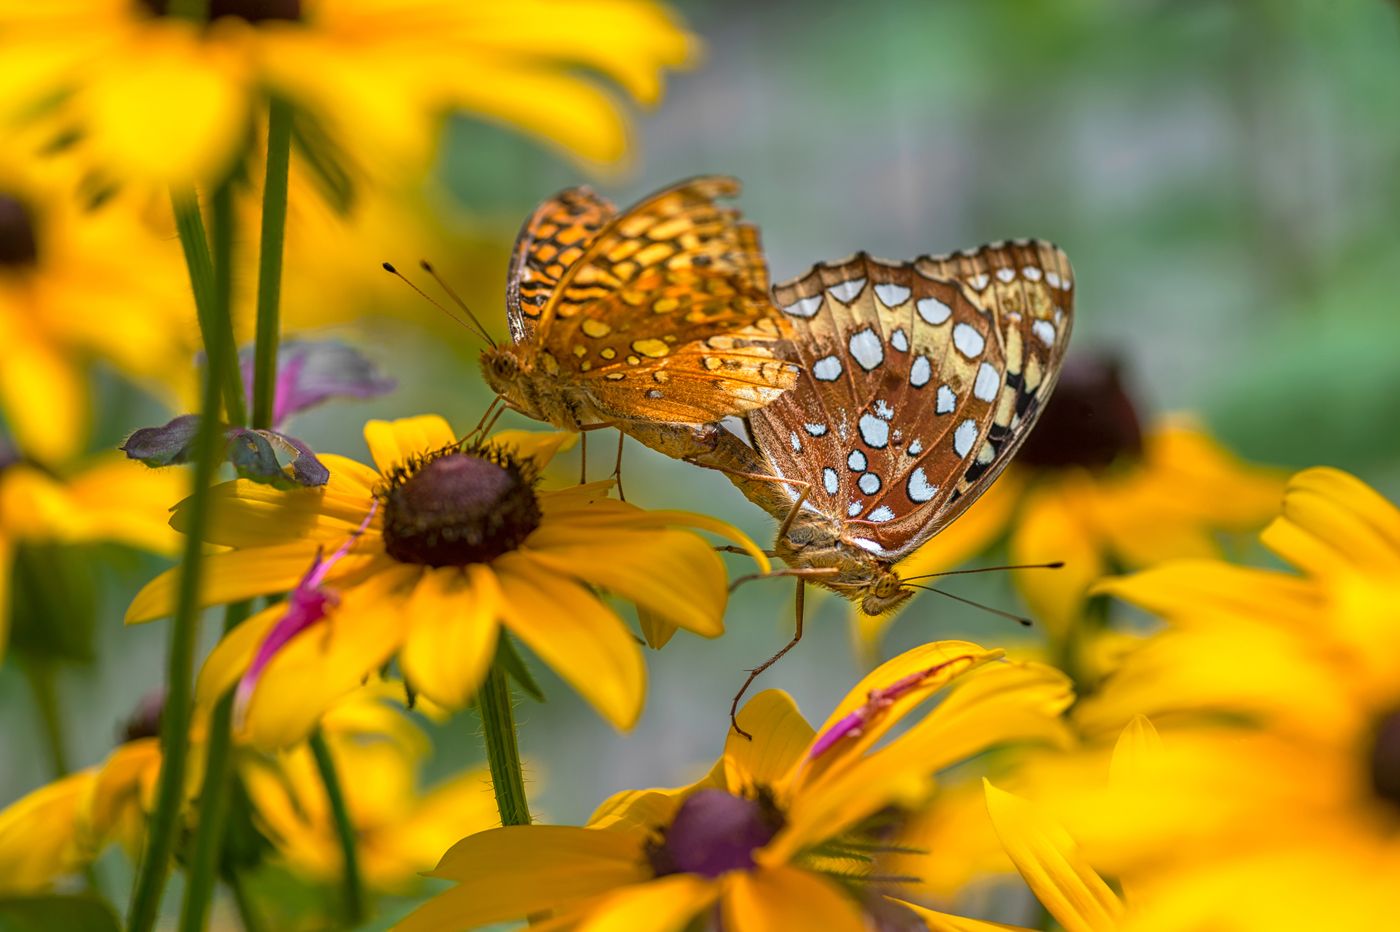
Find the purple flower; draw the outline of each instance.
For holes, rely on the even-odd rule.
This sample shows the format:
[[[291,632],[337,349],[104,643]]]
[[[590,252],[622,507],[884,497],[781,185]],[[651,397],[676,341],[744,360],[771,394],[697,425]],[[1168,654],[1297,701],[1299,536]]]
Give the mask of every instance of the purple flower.
[[[381,374],[372,362],[351,346],[333,341],[286,341],[279,346],[278,367],[273,414],[273,427],[280,427],[292,416],[334,398],[368,399],[388,393],[396,387],[396,381]],[[243,350],[240,359],[244,382],[251,402],[255,356],[251,347]]]

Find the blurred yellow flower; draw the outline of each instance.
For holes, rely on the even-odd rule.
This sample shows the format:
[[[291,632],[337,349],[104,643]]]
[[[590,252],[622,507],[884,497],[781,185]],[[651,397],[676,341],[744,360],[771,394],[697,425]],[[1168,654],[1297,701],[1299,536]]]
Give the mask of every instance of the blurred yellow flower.
[[[1332,468],[1304,470],[1289,482],[1281,516],[1262,534],[1266,544],[1303,575],[1204,561],[1181,561],[1099,585],[1099,589],[1161,615],[1172,626],[1135,651],[1076,715],[1084,730],[1108,736],[1133,715],[1148,715],[1161,731],[1160,745],[1139,756],[1132,779],[1107,781],[1102,754],[1045,766],[1041,780],[1095,860],[1116,872],[1133,893],[1133,930],[1182,929],[1378,928],[1387,925],[1400,909],[1400,889],[1392,882],[1400,868],[1400,551],[1400,510],[1357,479]]]
[[[1079,358],[1066,367],[1046,412],[1007,473],[967,514],[895,568],[902,579],[950,569],[977,555],[1009,531],[1009,562],[1017,565],[1063,561],[1063,569],[1013,571],[1013,581],[1030,606],[1033,619],[1060,649],[1080,624],[1090,585],[1111,572],[1148,567],[1167,559],[1219,555],[1218,535],[1259,529],[1276,511],[1283,487],[1284,474],[1239,462],[1186,417],[1165,418],[1144,435],[1114,365]],[[877,644],[894,615],[871,617],[853,613],[859,643],[868,650]]]
[[[304,115],[300,131],[328,139],[359,168],[385,176],[408,165],[426,166],[442,114],[459,109],[521,129],[592,162],[620,159],[627,147],[626,121],[614,96],[585,74],[604,76],[642,104],[659,99],[663,69],[684,66],[694,55],[694,41],[661,5],[643,0],[522,0],[507,5],[474,0],[217,0],[207,3],[211,23],[195,23],[177,14],[178,0],[55,0],[38,5],[21,0],[2,0],[0,12],[0,120],[35,121],[79,150],[105,184],[133,181],[185,185],[219,181],[240,158],[270,97],[285,98]]]
[[[66,480],[18,457],[0,444],[0,658],[4,653],[10,628],[12,565],[19,548],[27,544],[73,544],[111,540],[160,554],[173,554],[178,547],[178,537],[168,526],[165,517],[169,507],[187,492],[186,477],[179,471],[154,471],[131,462],[115,452],[98,458],[76,470]],[[34,624],[57,623],[62,619],[34,619]]]
[[[550,927],[641,932],[679,929],[712,910],[727,930],[812,929],[858,932],[876,917],[910,920],[909,910],[885,896],[894,882],[872,873],[868,854],[882,845],[872,820],[888,807],[925,800],[934,789],[933,775],[992,746],[1013,742],[1064,740],[1059,713],[1071,699],[1064,676],[1039,665],[993,663],[1001,654],[967,642],[945,641],[915,649],[882,666],[849,693],[819,730],[809,726],[786,693],[769,690],[749,701],[737,719],[753,740],[731,731],[722,757],[703,780],[684,788],[623,791],[602,804],[585,827],[532,825],[503,827],[465,838],[448,852],[432,875],[458,883],[408,917],[399,928],[409,932],[463,929],[552,912]],[[952,684],[944,700],[891,740],[884,740],[928,701]]]
[[[502,627],[517,637],[619,728],[629,728],[642,710],[646,672],[639,645],[617,614],[592,589],[605,589],[680,627],[711,638],[721,633],[727,596],[725,567],[711,545],[685,526],[717,531],[761,554],[753,543],[723,523],[685,512],[649,512],[606,498],[609,482],[551,491],[535,491],[536,473],[570,437],[563,434],[504,432],[487,444],[458,448],[457,436],[440,416],[424,416],[388,422],[370,421],[364,433],[377,469],[332,454],[320,457],[332,474],[326,487],[287,492],[243,480],[218,485],[213,494],[209,541],[231,549],[205,558],[204,603],[217,604],[296,589],[323,549],[352,546],[317,576],[317,594],[330,613],[320,629],[287,641],[261,668],[245,721],[259,746],[280,747],[305,737],[330,705],[396,654],[411,688],[449,709],[468,705],[495,657]],[[255,615],[228,635],[207,660],[197,688],[198,700],[211,703],[241,678],[292,608],[282,603]],[[128,610],[128,622],[140,622],[170,614],[178,575],[172,570],[145,586]],[[184,515],[177,510],[173,523],[181,529]]]
[[[401,709],[383,700],[400,685],[377,682],[343,699],[322,720],[327,744],[343,780],[349,814],[357,832],[359,863],[367,886],[382,892],[405,892],[461,834],[498,824],[483,769],[471,769],[422,793],[418,773],[431,748],[426,737]],[[30,893],[44,890],[96,860],[111,843],[121,843],[134,858],[142,844],[162,761],[157,737],[159,703],[147,701],[128,727],[127,738],[104,762],[37,789],[0,812],[0,893]],[[244,746],[237,750],[236,764],[250,794],[254,822],[283,863],[295,872],[321,882],[338,878],[340,845],[327,812],[325,788],[304,745],[267,758]],[[202,776],[197,770],[189,775],[186,819],[192,824],[199,818],[194,808]],[[201,762],[206,723],[201,719],[191,729],[196,748],[191,760]]]
[[[7,354],[0,370],[0,413],[24,453],[56,466],[82,449],[88,436],[90,377],[104,364],[148,387],[184,388],[193,383],[193,310],[178,250],[146,230],[140,217],[118,204],[97,212],[80,210],[65,190],[67,173],[54,164],[41,171],[16,165],[12,150],[0,155],[0,344]]]

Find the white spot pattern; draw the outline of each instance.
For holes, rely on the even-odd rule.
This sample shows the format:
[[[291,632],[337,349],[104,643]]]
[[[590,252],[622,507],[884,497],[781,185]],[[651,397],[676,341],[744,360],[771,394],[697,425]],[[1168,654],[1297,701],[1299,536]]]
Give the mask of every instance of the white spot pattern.
[[[980,292],[986,288],[990,280],[988,276],[984,273],[979,273],[968,280],[968,282],[975,290]]]
[[[794,431],[790,433],[790,444],[794,453],[800,454],[802,451],[802,443],[798,433]]]
[[[836,495],[839,489],[839,477],[835,470],[829,467],[823,468],[823,482],[825,490],[831,495]]]
[[[901,352],[907,352],[909,348],[908,336],[903,328],[898,328],[892,332],[889,341],[890,345],[895,349]]]
[[[892,520],[895,516],[893,511],[888,505],[883,505],[870,512],[867,516],[867,520],[878,523],[885,522]]]
[[[822,381],[836,381],[842,373],[842,363],[836,355],[829,355],[818,360],[813,364],[812,373],[815,379]]]
[[[1022,268],[1021,273],[1022,277],[1031,282],[1037,282],[1041,280],[1042,276],[1042,270],[1034,266],[1027,266]]]
[[[1031,329],[1034,334],[1047,346],[1053,346],[1056,338],[1056,331],[1053,323],[1047,320],[1037,320],[1032,324]]]
[[[964,322],[956,324],[953,330],[953,342],[958,351],[970,359],[975,358],[981,354],[985,347],[985,338],[971,325]]]
[[[865,550],[873,553],[880,554],[884,553],[884,548],[877,542],[868,538],[858,537],[852,537],[851,542]],[[891,511],[889,517],[882,518],[876,518],[873,516],[882,510],[878,509],[868,518],[873,521],[888,520],[894,516]]]
[[[868,413],[862,415],[858,423],[858,427],[862,438],[867,445],[876,449],[883,449],[888,443],[890,424]]]
[[[801,299],[783,307],[784,312],[792,316],[803,318],[810,318],[816,315],[821,306],[823,299],[821,294]]]
[[[1014,269],[1008,267],[1004,267],[997,270],[996,277],[1004,283],[1009,283],[1014,280],[1016,274]]]
[[[909,288],[893,283],[882,283],[875,286],[876,293],[882,303],[888,308],[894,308],[904,303],[910,296],[911,292]]]
[[[907,455],[912,457],[917,456],[922,452],[923,449],[922,440],[916,439],[910,443],[907,449]]]
[[[1001,384],[1001,374],[991,363],[983,362],[979,368],[974,384],[973,391],[974,397],[987,402],[994,401]]]
[[[849,517],[855,517],[859,515],[864,506],[863,502],[856,500],[852,500],[848,506],[847,512]]]
[[[919,388],[927,384],[931,377],[931,365],[929,359],[923,355],[918,355],[911,366],[909,381],[912,386]]]
[[[861,491],[868,495],[874,495],[880,490],[881,482],[879,476],[872,472],[867,472],[862,475],[858,481],[858,485]]]
[[[814,437],[820,437],[825,435],[828,431],[827,425],[818,423],[805,423],[804,428],[808,434]]]
[[[956,408],[957,401],[956,395],[948,385],[944,384],[939,387],[936,402],[935,413],[940,415],[950,413]]]
[[[959,424],[954,433],[954,449],[959,457],[967,456],[976,440],[978,431],[976,422],[972,419],[967,419]]]
[[[860,294],[866,283],[866,278],[862,277],[839,283],[828,288],[828,292],[836,299],[843,303],[849,304]]]
[[[881,365],[884,359],[883,343],[880,338],[871,327],[866,327],[851,335],[848,345],[851,355],[866,372],[872,371]]]
[[[853,471],[864,471],[867,465],[867,459],[862,450],[852,450],[848,457],[848,467]]]
[[[894,410],[884,399],[879,399],[874,402],[874,410],[876,415],[882,419],[888,421],[894,417]]]
[[[919,315],[925,322],[931,325],[938,325],[947,321],[952,314],[952,307],[935,297],[926,297],[916,302],[916,308]]]
[[[1053,271],[1046,272],[1045,279],[1046,283],[1053,288],[1061,288],[1061,280],[1059,274]]]
[[[938,486],[929,483],[924,469],[920,466],[912,472],[907,483],[907,494],[912,501],[920,504],[931,500],[938,493]]]

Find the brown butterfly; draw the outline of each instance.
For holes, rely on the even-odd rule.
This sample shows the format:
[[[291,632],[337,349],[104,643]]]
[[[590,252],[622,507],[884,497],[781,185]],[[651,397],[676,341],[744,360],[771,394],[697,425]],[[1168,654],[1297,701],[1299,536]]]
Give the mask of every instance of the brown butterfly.
[[[700,177],[660,191],[621,213],[586,187],[568,189],[540,206],[525,224],[516,242],[506,296],[512,345],[486,350],[481,361],[487,382],[513,409],[562,429],[580,431],[600,426],[659,425],[697,427],[751,411],[777,398],[796,382],[797,367],[777,357],[773,347],[791,334],[791,325],[769,304],[767,271],[756,228],[740,220],[739,212],[714,201],[738,195],[738,181],[723,177]]]
[[[875,616],[898,606],[912,595],[913,587],[898,575],[896,564],[961,515],[990,486],[1026,438],[1056,383],[1069,338],[1073,315],[1073,277],[1067,256],[1049,243],[1025,240],[892,263],[863,254],[813,267],[806,275],[774,287],[774,301],[795,327],[793,359],[803,367],[796,388],[746,418],[750,444],[725,431],[715,438],[710,452],[690,460],[723,471],[745,495],[782,522],[774,551],[798,578],[797,637],[760,672],[801,638],[801,597],[805,579],[835,591]]]

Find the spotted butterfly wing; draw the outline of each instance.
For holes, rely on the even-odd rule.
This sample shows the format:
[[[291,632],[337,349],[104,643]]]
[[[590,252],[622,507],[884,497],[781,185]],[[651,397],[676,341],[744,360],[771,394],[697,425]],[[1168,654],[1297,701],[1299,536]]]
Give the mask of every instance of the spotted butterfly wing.
[[[754,443],[775,475],[811,485],[805,507],[843,526],[843,537],[880,557],[898,561],[961,514],[991,484],[1027,436],[1057,378],[1071,329],[1073,282],[1069,260],[1056,246],[1034,240],[991,245],[957,254],[894,263],[859,254],[842,262],[820,264],[801,277],[774,287],[775,302],[796,328],[795,345],[803,371],[796,389],[748,418]]]
[[[746,412],[774,400],[796,381],[797,367],[778,358],[774,349],[791,329],[769,303],[767,271],[756,228],[741,221],[738,212],[715,201],[738,194],[738,181],[722,177],[701,177],[665,189],[620,213],[584,188],[565,192],[541,207],[522,230],[513,264],[511,315],[513,338],[533,349],[542,372],[585,389],[600,409],[620,418],[699,424]]]

